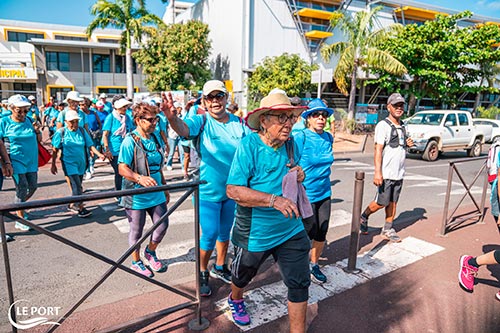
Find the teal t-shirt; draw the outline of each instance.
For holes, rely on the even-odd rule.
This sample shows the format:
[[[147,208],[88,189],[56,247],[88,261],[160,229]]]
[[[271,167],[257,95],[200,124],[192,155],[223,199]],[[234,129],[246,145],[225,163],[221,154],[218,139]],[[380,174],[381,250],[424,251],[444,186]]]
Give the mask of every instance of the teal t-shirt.
[[[298,121],[293,125],[292,130],[292,135],[294,135],[299,132],[304,130],[305,128],[306,130],[305,121],[301,116]]]
[[[117,119],[115,117],[113,113],[107,116],[103,125],[102,130],[109,132],[108,139],[109,145],[109,149],[113,156],[118,156],[120,152],[120,147],[124,139],[122,136],[113,134],[121,127],[121,122]],[[125,117],[125,122],[127,130],[127,133],[131,131],[135,128],[132,121],[130,117],[126,115],[122,115]]]
[[[4,117],[8,117],[8,116],[12,115],[12,111],[8,109],[0,108],[1,112],[0,115],[0,119]]]
[[[38,120],[39,122],[40,120],[40,114],[39,109],[36,105],[32,105],[29,110],[27,114],[27,117],[29,117],[34,121]]]
[[[298,163],[302,168],[305,174],[305,178],[303,182],[308,197],[311,203],[317,202],[323,199],[331,196],[331,187],[330,182],[331,166],[334,160],[332,146],[333,142],[333,138],[331,134],[325,131],[321,135],[309,129],[306,129],[293,135],[301,157]]]
[[[264,144],[257,133],[251,133],[243,139],[236,151],[228,177],[227,184],[248,187],[255,190],[269,194],[282,195],[282,181],[289,169],[286,165],[290,162],[287,153],[285,145],[275,149]],[[300,217],[287,218],[279,211],[273,208],[263,207],[244,207],[237,205],[235,222],[232,233],[232,241],[236,246],[244,248],[252,252],[266,251],[282,243],[305,229]],[[295,147],[294,161],[300,160]]]
[[[159,120],[156,125],[155,131],[159,136],[160,134],[160,132],[164,132],[166,136],[167,134],[167,127],[168,121],[166,117],[163,113],[160,113],[158,114]]]
[[[208,182],[200,185],[200,199],[212,202],[220,202],[227,199],[226,192],[226,181],[236,149],[243,137],[251,133],[251,130],[241,122],[240,118],[228,113],[229,119],[225,124],[216,120],[207,112],[205,124],[203,130],[200,135],[200,149],[201,153],[200,172],[200,179]],[[189,128],[191,138],[199,134],[204,121],[204,116],[196,114],[184,120]]]
[[[57,115],[56,123],[60,123],[63,124],[64,127],[66,127],[65,118],[66,112],[70,109],[66,108],[63,111],[59,112],[58,117]],[[79,121],[79,127],[84,127],[87,122],[87,117],[85,113],[79,109],[78,110],[78,114],[81,119]]]
[[[16,122],[10,117],[4,117],[0,119],[0,140],[4,140],[8,152],[10,157],[14,174],[24,174],[30,172],[38,172],[38,154],[36,134],[31,119],[30,121],[27,117],[24,122]]]
[[[152,133],[150,139],[146,139],[140,136],[138,132],[135,129],[133,132],[136,136],[140,137],[145,150],[150,171],[150,176],[155,179],[158,185],[162,185],[161,176],[161,172],[163,160],[162,156],[163,150],[163,144],[161,139],[157,134],[155,140]],[[163,191],[155,192],[137,195],[134,195],[132,199],[132,209],[146,209],[160,204],[165,202],[166,198]],[[128,134],[123,141],[118,158],[118,163],[123,163],[127,165],[132,169],[132,163],[134,159],[134,148],[136,144],[134,140],[130,134]],[[135,184],[134,188],[141,188],[142,186],[138,184]],[[159,150],[157,144],[161,145]],[[139,146],[138,149],[142,149]]]
[[[46,121],[49,125],[53,118],[54,120],[54,124],[53,126],[49,126],[51,130],[56,130],[56,124],[57,118],[59,115],[59,111],[55,108],[51,106],[45,110],[44,114],[46,117]]]
[[[59,128],[54,134],[52,138],[52,147],[62,150],[61,159],[63,167],[64,173],[66,176],[77,175],[83,175],[85,172],[90,147],[93,146],[93,141],[87,131],[81,127],[80,127],[74,131],[72,131],[67,128]]]

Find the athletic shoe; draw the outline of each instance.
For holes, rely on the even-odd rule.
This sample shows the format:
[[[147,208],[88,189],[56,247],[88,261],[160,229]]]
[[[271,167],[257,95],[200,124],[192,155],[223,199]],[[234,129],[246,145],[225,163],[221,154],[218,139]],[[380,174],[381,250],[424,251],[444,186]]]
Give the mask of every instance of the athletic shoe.
[[[6,237],[6,242],[9,242],[14,241],[14,237],[7,234],[5,235]],[[0,237],[0,244],[2,243],[2,239]]]
[[[33,229],[31,228],[30,227],[19,222],[16,222],[15,224],[15,228],[20,230],[23,231],[30,231]]]
[[[208,283],[209,279],[209,272],[207,271],[201,271],[200,274],[200,296],[205,297],[206,297],[210,296],[212,292],[210,287]]]
[[[89,170],[92,177],[94,175],[95,171],[95,170],[94,166],[90,166]]]
[[[173,167],[172,169],[172,166],[168,166],[166,167],[168,171],[172,171]]]
[[[74,204],[68,204],[67,209],[68,207],[68,210],[78,213],[79,212],[79,208]]]
[[[90,172],[85,172],[83,180],[89,180],[93,177],[92,176]]]
[[[319,284],[325,283],[327,281],[327,277],[322,273],[319,267],[320,266],[316,264],[311,267],[311,279],[315,282]]]
[[[141,260],[140,260],[136,262],[134,261],[132,261],[131,269],[132,269],[147,277],[153,277],[153,273],[148,270]]]
[[[78,212],[78,217],[84,218],[89,216],[93,213],[85,208],[81,208]]]
[[[472,292],[474,287],[475,275],[477,274],[478,268],[473,266],[468,263],[469,259],[474,257],[467,255],[463,255],[460,259],[460,270],[458,274],[458,277],[460,285],[463,289],[469,292]]]
[[[368,218],[365,218],[362,213],[362,215],[360,217],[360,230],[361,234],[367,235],[368,233]]]
[[[228,269],[226,264],[224,264],[222,270],[220,270],[215,267],[216,265],[214,264],[210,272],[210,275],[211,277],[220,279],[226,283],[230,284],[231,282],[231,271]]]
[[[149,266],[153,271],[158,272],[163,272],[165,271],[167,267],[157,258],[156,253],[155,251],[150,251],[148,247],[146,247],[144,251],[144,255],[147,260],[148,260],[149,264]]]
[[[228,304],[231,310],[233,320],[238,324],[243,326],[246,325],[250,324],[250,317],[246,310],[246,307],[243,299],[239,300],[232,300],[231,297],[232,293],[230,293],[228,297]]]
[[[401,242],[401,239],[397,234],[393,228],[386,230],[382,230],[381,235],[384,238],[392,242]]]
[[[190,179],[189,174],[184,174],[183,179],[185,180],[189,180]]]
[[[496,295],[496,298],[499,302],[500,300],[500,290]]]

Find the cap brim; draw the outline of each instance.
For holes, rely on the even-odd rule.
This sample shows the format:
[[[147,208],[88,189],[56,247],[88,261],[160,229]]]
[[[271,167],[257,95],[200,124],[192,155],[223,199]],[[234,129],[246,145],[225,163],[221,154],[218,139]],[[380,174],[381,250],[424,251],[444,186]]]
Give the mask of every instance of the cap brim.
[[[27,102],[21,102],[17,103],[14,103],[12,104],[16,107],[24,107],[31,106],[31,103]]]
[[[260,128],[259,116],[263,113],[270,111],[286,111],[288,110],[293,111],[296,116],[299,116],[308,106],[293,106],[286,104],[282,104],[280,105],[275,105],[271,107],[264,107],[256,109],[249,113],[245,118],[247,125],[251,128],[256,130]]]
[[[319,111],[324,111],[328,112],[328,117],[330,117],[334,112],[334,110],[330,108],[320,107],[314,107],[316,108],[311,108],[301,114],[302,118],[307,119],[308,116],[314,112]]]

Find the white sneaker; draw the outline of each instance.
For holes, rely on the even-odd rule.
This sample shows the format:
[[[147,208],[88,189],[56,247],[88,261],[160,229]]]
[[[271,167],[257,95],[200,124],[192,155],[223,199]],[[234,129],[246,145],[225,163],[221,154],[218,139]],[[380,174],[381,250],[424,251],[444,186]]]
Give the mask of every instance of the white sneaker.
[[[90,166],[90,174],[93,175],[94,175],[95,171],[94,166]]]
[[[93,177],[92,176],[90,172],[86,172],[84,176],[84,180],[89,180]]]
[[[172,166],[167,166],[167,170],[170,171],[173,169]]]

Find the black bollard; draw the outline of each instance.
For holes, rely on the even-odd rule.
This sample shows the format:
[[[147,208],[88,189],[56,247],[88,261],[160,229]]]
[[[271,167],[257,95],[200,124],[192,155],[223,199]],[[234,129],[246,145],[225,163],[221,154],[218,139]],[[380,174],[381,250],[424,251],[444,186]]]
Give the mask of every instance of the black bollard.
[[[352,215],[351,228],[350,240],[349,245],[349,249],[348,264],[345,270],[346,272],[358,274],[362,271],[356,268],[356,263],[359,245],[359,237],[360,219],[362,206],[364,185],[364,178],[365,174],[361,171],[356,171],[355,175],[354,194]]]

